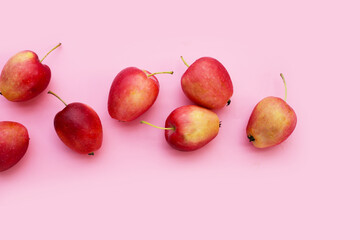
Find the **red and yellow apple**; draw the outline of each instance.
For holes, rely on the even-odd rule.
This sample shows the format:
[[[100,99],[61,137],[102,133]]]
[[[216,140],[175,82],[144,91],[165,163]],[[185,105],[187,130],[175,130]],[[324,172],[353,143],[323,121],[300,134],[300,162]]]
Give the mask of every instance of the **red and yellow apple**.
[[[0,76],[0,92],[7,100],[15,102],[27,101],[39,95],[43,91],[44,91],[50,82],[51,74],[50,68],[46,65],[42,64],[42,62],[48,54],[61,45],[60,43],[49,52],[46,55],[42,60],[39,60],[37,54],[32,51],[27,50],[19,52],[8,60],[3,69]]]
[[[230,104],[230,99],[233,94],[233,87],[231,79],[229,74],[224,66],[217,60],[213,58],[209,57],[202,57],[189,66],[182,57],[184,63],[188,68],[181,78],[181,83],[182,89],[185,95],[192,101],[198,105],[205,107],[209,109],[218,109]]]
[[[159,91],[159,83],[154,74],[167,73],[171,74],[174,72],[160,72],[151,74],[150,72],[133,67],[128,67],[121,71],[114,79],[110,89],[108,100],[108,111],[111,117],[120,121],[125,122],[131,121],[137,118],[149,109],[154,103],[157,98]]]
[[[284,78],[281,73],[285,86],[285,100],[277,97],[267,97],[261,100],[255,107],[250,117],[246,130],[247,136],[249,140],[255,147],[260,148],[265,148],[277,145],[286,140],[291,134],[294,130],[296,126],[297,121],[297,117],[294,110],[286,103],[287,93],[286,83]]]
[[[191,151],[199,149],[207,144],[216,137],[219,131],[220,123],[219,119],[216,113],[215,113],[210,110],[194,105],[186,105],[178,108],[171,112],[166,120],[164,128],[155,126],[144,121],[140,121],[151,126],[165,130],[165,138],[169,145],[178,150],[183,151]]]

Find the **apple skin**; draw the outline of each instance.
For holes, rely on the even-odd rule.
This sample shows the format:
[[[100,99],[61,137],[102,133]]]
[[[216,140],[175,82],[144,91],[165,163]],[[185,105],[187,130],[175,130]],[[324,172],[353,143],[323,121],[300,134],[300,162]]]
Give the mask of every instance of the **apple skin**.
[[[178,150],[183,151],[192,151],[201,148],[207,144],[216,137],[219,131],[220,123],[219,119],[216,113],[204,108],[198,106],[192,105],[186,105],[188,106],[183,106],[176,109],[170,114],[166,120],[165,127],[168,128],[174,128],[174,130],[165,130],[165,137],[169,145]]]
[[[100,148],[102,144],[103,137],[103,133],[101,121],[99,117],[95,111],[90,107],[85,104],[81,103],[71,103],[66,106],[63,110],[57,113],[54,119],[54,126],[57,134],[63,143],[71,149],[79,153],[84,154],[88,154],[92,153]]]
[[[7,121],[2,121],[0,124],[0,172],[4,171],[10,168],[20,161],[25,154],[28,148],[29,142],[29,137],[27,129],[20,123]]]
[[[228,102],[233,94],[233,87],[231,79],[229,74],[224,66],[217,60],[213,58],[209,57],[202,57],[191,64],[183,75],[181,79],[181,84],[183,91],[188,98],[192,101],[198,105],[205,107],[209,109],[218,109],[223,107],[228,104]]]
[[[297,117],[294,111],[283,99],[276,97],[266,97],[259,102],[255,107],[250,117],[246,130],[247,136],[250,141],[257,148],[265,148],[277,145],[281,143],[287,139],[295,129],[297,121]]]
[[[1,73],[0,78],[0,92],[7,100],[15,102],[20,102],[29,100],[35,97],[45,90],[49,83],[51,78],[51,72],[49,67],[41,63],[36,53],[28,50],[18,53],[9,59],[5,65]]]
[[[128,67],[123,70],[115,77],[110,90],[108,101],[108,111],[111,117],[123,122],[128,122],[137,118],[149,109],[154,103],[159,93],[159,83],[155,75],[148,77],[149,72],[141,70],[135,67]]]

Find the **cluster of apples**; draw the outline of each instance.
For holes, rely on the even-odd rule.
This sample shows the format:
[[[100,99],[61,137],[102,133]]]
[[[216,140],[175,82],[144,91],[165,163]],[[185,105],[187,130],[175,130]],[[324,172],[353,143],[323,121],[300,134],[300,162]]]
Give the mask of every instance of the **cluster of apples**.
[[[36,53],[28,50],[19,52],[9,59],[2,70],[0,77],[0,94],[4,96],[7,100],[14,102],[23,102],[33,99],[46,89],[49,84],[51,77],[51,69],[46,65],[42,64],[43,60],[53,51],[61,45],[60,43],[52,49],[40,60]],[[54,119],[54,126],[57,134],[64,144],[77,152],[91,154],[96,150],[100,148],[102,144],[102,127],[100,119],[96,112],[92,108],[85,104],[81,103],[75,103],[67,104],[53,92],[50,91],[47,93],[52,94],[58,98],[65,104],[65,108],[61,111],[57,113]],[[6,121],[0,122],[0,172],[8,169],[15,165],[22,158],[26,152],[29,144],[29,137],[27,129],[21,123]]]
[[[165,127],[159,127],[144,121],[141,122],[163,130],[164,128],[166,141],[175,149],[183,151],[192,151],[204,146],[217,136],[220,126],[220,122],[217,114],[208,109],[217,109],[223,107],[228,104],[233,93],[233,87],[231,79],[225,67],[218,60],[208,57],[204,57],[197,60],[190,66],[182,59],[188,68],[181,78],[181,85],[185,95],[198,105],[189,105],[180,107],[171,112],[165,123]],[[167,73],[171,74],[174,72],[167,72],[151,73],[145,70],[141,70],[137,68],[131,67],[123,70],[117,75],[112,84],[109,95],[108,104],[108,110],[111,117],[120,121],[126,122],[131,121],[137,118],[150,108],[156,100],[159,92],[159,83],[155,75],[161,73]]]
[[[165,140],[174,148],[181,151],[192,151],[203,147],[217,136],[221,123],[216,113],[211,111],[229,105],[233,92],[233,87],[231,79],[226,69],[218,60],[208,57],[202,57],[189,66],[181,56],[182,61],[188,67],[181,79],[181,86],[184,94],[197,105],[182,106],[171,112],[165,122],[165,127],[159,127],[145,121],[140,122],[148,125],[165,130]],[[129,122],[138,118],[152,106],[158,97],[159,89],[159,83],[155,75],[164,73],[173,74],[173,72],[159,72],[153,73],[133,67],[129,67],[121,71],[114,79],[111,86],[108,99],[108,112],[111,117],[122,122]],[[50,81],[51,75],[50,67],[41,63],[50,53],[61,45],[60,43],[52,49],[40,60],[34,51],[22,51],[11,57],[5,65],[0,76],[0,94],[10,101],[17,102],[27,101],[37,96],[46,89]],[[64,103],[65,108],[56,114],[54,121],[54,127],[57,134],[63,143],[71,149],[79,153],[92,155],[102,146],[103,132],[101,121],[98,115],[90,106],[78,102],[67,104],[55,92],[47,91]],[[286,102],[287,89],[284,77],[281,73],[285,88],[285,100],[275,97],[267,97],[260,101],[255,107],[250,117],[246,130],[248,139],[256,148],[264,148],[276,145],[287,139],[295,128],[297,119],[294,111]],[[3,121],[0,125],[0,172],[8,169],[15,165],[26,153],[29,143],[29,136],[26,127],[17,122]]]

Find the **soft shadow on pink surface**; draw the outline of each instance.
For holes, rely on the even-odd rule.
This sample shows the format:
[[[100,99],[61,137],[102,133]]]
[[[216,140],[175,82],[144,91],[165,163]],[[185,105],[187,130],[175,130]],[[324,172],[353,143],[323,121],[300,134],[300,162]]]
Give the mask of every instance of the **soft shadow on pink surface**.
[[[9,169],[3,172],[0,172],[0,181],[5,181],[6,178],[15,178],[15,177],[20,175],[23,174],[22,171],[26,171],[26,169],[31,163],[31,156],[32,152],[30,148],[31,148],[30,144],[32,143],[30,141],[29,146],[29,147],[26,153],[22,159],[15,165]]]
[[[204,153],[210,150],[211,150],[213,142],[211,142],[203,147],[197,150],[193,151],[180,151],[173,148],[167,143],[165,138],[165,136],[161,146],[157,146],[165,152],[163,153],[169,156],[169,157],[168,161],[178,161],[179,163],[188,164],[198,163],[201,162],[206,161],[206,159],[202,157]]]
[[[47,97],[46,94],[47,91],[45,89],[45,91],[41,93],[36,97],[28,101],[24,102],[12,102],[7,100],[4,96],[0,95],[0,102],[5,102],[1,104],[8,104],[8,106],[15,109],[19,109],[19,112],[28,114],[29,113],[38,109],[40,109]]]

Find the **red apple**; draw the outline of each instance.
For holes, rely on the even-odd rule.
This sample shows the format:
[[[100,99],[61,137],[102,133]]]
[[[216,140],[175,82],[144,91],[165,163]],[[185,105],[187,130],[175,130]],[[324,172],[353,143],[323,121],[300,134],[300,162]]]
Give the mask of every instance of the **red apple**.
[[[94,151],[98,150],[101,147],[103,138],[103,133],[101,121],[98,115],[92,108],[85,104],[76,102],[76,103],[67,104],[59,97],[53,92],[49,91],[48,93],[55,96],[65,104],[65,108],[61,111],[57,113],[54,119],[54,126],[57,134],[64,144],[73,150],[79,153],[85,154],[94,155]]]
[[[160,72],[151,74],[150,72],[133,67],[128,67],[121,71],[114,79],[111,87],[108,99],[108,111],[111,117],[120,121],[126,122],[134,120],[148,110],[154,103],[157,98],[159,91],[159,83],[154,74],[167,73],[171,74],[174,72]]]
[[[29,142],[29,137],[27,129],[20,123],[7,121],[2,121],[4,122],[0,122],[0,172],[4,171],[10,168],[20,161],[25,154],[28,148]]]
[[[221,108],[230,103],[230,99],[233,94],[233,87],[231,79],[227,71],[223,65],[217,60],[213,58],[207,57],[202,57],[189,66],[184,60],[182,57],[182,59],[188,68],[181,78],[181,84],[183,91],[188,98],[195,103],[201,106],[211,109],[217,109]]]
[[[30,100],[40,94],[48,85],[50,81],[51,75],[50,68],[46,65],[42,64],[42,62],[48,54],[54,50],[62,44],[60,43],[44,56],[43,60],[39,60],[37,54],[33,52],[28,50],[20,52],[15,55],[8,60],[3,69],[0,76],[0,92],[4,97],[10,101],[18,102]]]
[[[277,145],[286,140],[291,134],[294,130],[296,126],[297,121],[297,117],[293,109],[286,103],[287,93],[286,83],[284,78],[282,74],[281,74],[285,87],[285,101],[277,97],[267,97],[260,101],[255,107],[250,117],[246,130],[249,141],[252,142],[255,147],[260,148],[265,148]]]
[[[168,117],[165,124],[165,128],[158,127],[148,123],[149,122],[142,121],[140,122],[165,130],[165,137],[170,146],[178,150],[183,151],[192,151],[201,148],[207,144],[217,136],[219,130],[220,124],[217,114],[207,109],[198,106],[192,105],[189,105],[176,108]]]

